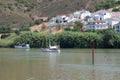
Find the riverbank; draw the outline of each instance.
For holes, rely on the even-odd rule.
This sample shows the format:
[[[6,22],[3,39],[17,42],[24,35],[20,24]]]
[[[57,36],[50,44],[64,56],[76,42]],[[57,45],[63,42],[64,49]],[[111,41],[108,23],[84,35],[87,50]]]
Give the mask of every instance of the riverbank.
[[[97,48],[120,48],[120,34],[116,33],[115,32],[113,29],[106,29],[108,30],[92,31],[83,31],[85,32],[79,31],[80,32],[74,31],[65,31],[55,34],[50,34],[50,35],[43,33],[27,31],[28,32],[23,32],[18,35],[14,35],[14,36],[12,35],[6,38],[0,40],[0,47],[13,47],[14,45],[25,44],[30,44],[30,47],[33,48],[41,48],[48,47],[49,37],[50,39],[51,45],[60,45],[61,48],[91,48],[91,47],[94,42],[94,47]]]

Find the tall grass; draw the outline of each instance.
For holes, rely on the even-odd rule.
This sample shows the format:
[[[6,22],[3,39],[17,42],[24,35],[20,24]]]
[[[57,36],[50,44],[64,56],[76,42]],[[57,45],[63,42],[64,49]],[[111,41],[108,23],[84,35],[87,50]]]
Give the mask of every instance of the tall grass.
[[[0,47],[13,47],[14,41],[15,36],[11,35],[13,36],[10,36],[4,39],[0,39]]]

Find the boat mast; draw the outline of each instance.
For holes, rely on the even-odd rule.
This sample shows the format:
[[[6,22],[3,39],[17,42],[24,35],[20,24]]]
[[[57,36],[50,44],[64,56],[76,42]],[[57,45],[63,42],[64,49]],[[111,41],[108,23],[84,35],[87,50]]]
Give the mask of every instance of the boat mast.
[[[50,48],[51,44],[50,37],[51,29],[49,25],[49,32],[48,36],[49,44],[48,42]]]

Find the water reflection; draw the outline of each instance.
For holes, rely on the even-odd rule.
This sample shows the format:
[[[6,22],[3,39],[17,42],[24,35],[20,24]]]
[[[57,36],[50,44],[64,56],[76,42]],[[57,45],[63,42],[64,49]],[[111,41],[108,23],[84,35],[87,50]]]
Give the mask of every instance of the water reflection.
[[[48,59],[49,62],[48,63],[49,67],[50,71],[49,69],[50,74],[50,78],[47,80],[57,80],[57,71],[59,62],[60,52],[45,52],[42,54],[48,54],[48,57],[49,61]]]

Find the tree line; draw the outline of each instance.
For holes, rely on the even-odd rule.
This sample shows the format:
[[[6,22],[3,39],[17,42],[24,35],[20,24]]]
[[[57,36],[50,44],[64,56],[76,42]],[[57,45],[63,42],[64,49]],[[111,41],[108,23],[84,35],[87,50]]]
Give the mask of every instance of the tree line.
[[[48,39],[50,38],[51,45],[57,44],[60,45],[61,48],[91,48],[93,42],[95,46],[95,48],[120,48],[120,34],[116,33],[113,29],[105,29],[107,30],[91,31],[83,31],[85,32],[79,31],[81,32],[66,31],[59,33],[52,35],[54,34],[49,34],[51,35],[35,32],[24,32],[18,36],[14,39],[14,45],[22,44],[25,43],[23,44],[29,43],[30,45],[30,47],[39,48],[48,47],[48,41],[49,41]]]

